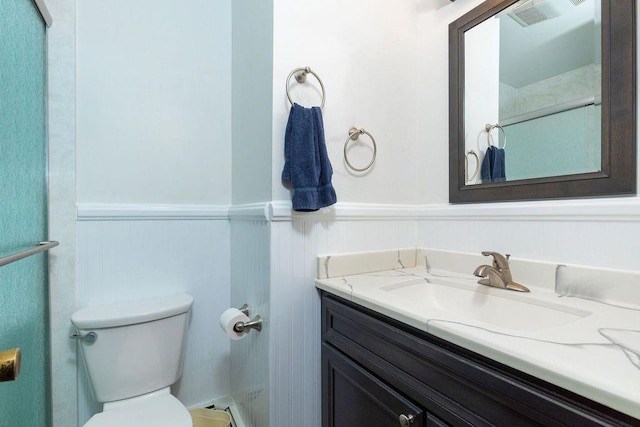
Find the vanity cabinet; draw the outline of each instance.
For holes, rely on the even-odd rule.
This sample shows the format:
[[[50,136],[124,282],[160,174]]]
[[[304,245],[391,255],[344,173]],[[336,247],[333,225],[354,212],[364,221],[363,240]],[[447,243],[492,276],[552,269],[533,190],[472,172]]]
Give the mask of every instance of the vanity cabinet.
[[[424,410],[364,369],[328,345],[323,344],[323,359],[328,371],[327,391],[329,395],[328,402],[330,406],[329,411],[332,415],[332,421],[331,426],[366,426],[397,427],[403,420],[407,425],[424,426]]]
[[[590,400],[484,357],[397,321],[328,293],[322,291],[322,397],[323,427],[349,427],[353,426],[380,427],[405,425],[409,427],[438,426],[639,426],[640,421]]]

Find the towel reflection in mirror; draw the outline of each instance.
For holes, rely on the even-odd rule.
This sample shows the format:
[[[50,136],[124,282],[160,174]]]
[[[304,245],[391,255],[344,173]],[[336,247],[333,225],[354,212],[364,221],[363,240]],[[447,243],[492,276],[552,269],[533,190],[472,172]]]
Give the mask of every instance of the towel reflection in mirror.
[[[493,125],[488,124],[484,127],[487,134],[487,141],[488,147],[485,153],[481,166],[481,183],[501,182],[506,181],[505,159],[506,133],[502,127],[498,124]],[[495,147],[492,143],[491,131],[494,129],[498,129],[504,134],[504,143],[501,149],[498,143]]]

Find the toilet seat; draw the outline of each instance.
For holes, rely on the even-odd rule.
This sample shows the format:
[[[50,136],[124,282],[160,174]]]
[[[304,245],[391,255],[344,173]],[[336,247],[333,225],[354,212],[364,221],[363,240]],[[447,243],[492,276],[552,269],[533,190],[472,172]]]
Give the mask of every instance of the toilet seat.
[[[192,427],[192,419],[188,411],[182,403],[169,393],[169,389],[168,388],[152,393],[148,396],[134,398],[131,402],[123,401],[105,404],[105,411],[94,415],[83,427],[138,427],[143,426],[166,427]]]

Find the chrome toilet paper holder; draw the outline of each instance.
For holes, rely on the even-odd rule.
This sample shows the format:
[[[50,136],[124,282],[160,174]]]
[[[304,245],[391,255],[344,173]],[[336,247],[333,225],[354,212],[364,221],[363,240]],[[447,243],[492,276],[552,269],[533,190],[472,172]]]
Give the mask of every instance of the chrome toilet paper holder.
[[[234,324],[233,328],[234,332],[238,333],[242,333],[249,329],[255,329],[260,332],[262,328],[262,320],[260,315],[254,316],[254,318],[247,322],[240,321]],[[247,304],[245,303],[238,310],[247,316],[249,316],[249,309]]]

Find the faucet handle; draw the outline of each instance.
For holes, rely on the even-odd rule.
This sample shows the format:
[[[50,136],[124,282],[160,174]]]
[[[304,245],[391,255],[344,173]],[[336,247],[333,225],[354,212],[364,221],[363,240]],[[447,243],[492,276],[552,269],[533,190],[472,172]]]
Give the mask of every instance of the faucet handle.
[[[509,265],[508,261],[511,254],[506,254],[506,257],[501,254],[497,252],[491,251],[482,251],[483,256],[493,256],[493,267],[500,269],[508,269]]]

